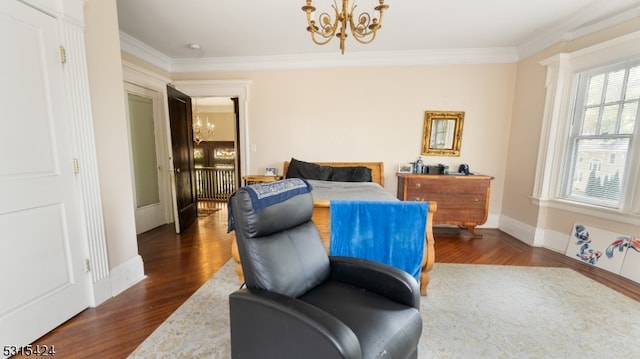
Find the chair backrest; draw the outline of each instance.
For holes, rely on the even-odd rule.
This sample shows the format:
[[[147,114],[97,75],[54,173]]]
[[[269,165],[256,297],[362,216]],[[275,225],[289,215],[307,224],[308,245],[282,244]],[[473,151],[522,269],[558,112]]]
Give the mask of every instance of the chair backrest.
[[[325,280],[329,275],[329,260],[316,226],[311,220],[313,209],[313,201],[308,182],[294,178],[275,182],[258,184],[239,188],[229,199],[229,209],[235,232],[240,258],[247,287],[263,289],[292,297],[298,297]],[[287,188],[298,188],[294,191],[287,192]],[[301,182],[307,188],[301,188]]]

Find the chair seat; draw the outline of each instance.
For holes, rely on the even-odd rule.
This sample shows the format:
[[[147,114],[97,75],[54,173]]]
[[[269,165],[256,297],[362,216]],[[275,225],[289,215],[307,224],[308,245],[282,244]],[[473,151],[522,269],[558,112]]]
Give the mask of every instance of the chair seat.
[[[347,325],[354,333],[360,342],[363,358],[409,358],[418,356],[416,350],[419,338],[415,333],[420,333],[422,326],[422,321],[418,310],[389,300],[374,293],[348,284],[329,280],[307,292],[297,299],[313,305],[329,313]]]

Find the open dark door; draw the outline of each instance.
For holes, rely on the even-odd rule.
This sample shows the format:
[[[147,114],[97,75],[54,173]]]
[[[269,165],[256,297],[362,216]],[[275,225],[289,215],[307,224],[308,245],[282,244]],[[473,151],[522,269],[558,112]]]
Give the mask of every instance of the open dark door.
[[[197,197],[196,193],[194,153],[193,142],[192,121],[191,98],[185,94],[167,85],[168,103],[171,132],[172,152],[175,182],[176,204],[178,215],[178,223],[177,227],[181,233],[194,222],[197,216]]]
[[[239,100],[236,96],[235,98],[231,98],[234,104],[235,122],[235,135],[236,163],[236,167],[237,171],[236,176],[236,189],[242,186],[241,178],[245,174],[241,173],[242,165],[241,160],[242,156],[241,149],[243,148],[243,144],[241,142],[240,129],[239,104]]]

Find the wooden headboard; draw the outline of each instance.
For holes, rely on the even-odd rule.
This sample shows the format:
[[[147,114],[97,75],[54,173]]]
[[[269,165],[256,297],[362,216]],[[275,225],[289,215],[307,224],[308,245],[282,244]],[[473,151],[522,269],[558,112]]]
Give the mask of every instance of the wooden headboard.
[[[383,162],[312,162],[322,166],[345,167],[362,166],[367,167],[371,169],[372,181],[373,182],[380,184],[380,186],[384,187],[384,167]],[[284,161],[283,172],[282,172],[285,177],[289,166],[289,161]]]

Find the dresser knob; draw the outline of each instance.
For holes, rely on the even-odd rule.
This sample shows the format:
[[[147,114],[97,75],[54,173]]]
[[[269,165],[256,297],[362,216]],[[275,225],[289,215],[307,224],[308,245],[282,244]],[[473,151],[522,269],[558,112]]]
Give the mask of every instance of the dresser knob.
[[[421,187],[421,183],[416,183],[415,186],[416,188],[420,188]]]

